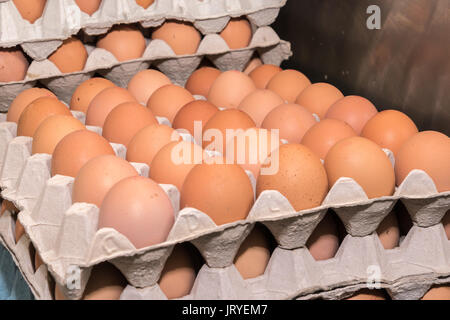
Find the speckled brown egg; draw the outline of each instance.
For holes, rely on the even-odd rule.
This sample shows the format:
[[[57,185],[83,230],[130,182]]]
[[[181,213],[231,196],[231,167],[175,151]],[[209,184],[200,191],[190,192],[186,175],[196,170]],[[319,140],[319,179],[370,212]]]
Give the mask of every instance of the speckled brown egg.
[[[196,53],[201,40],[201,35],[190,23],[179,21],[167,21],[155,30],[152,34],[152,39],[157,39],[165,41],[172,49],[176,55],[188,55]]]
[[[82,71],[84,68],[87,60],[88,54],[83,44],[79,39],[75,37],[71,37],[71,38],[64,40],[62,45],[53,53],[48,57],[48,60],[54,63],[57,68],[63,73],[69,73],[73,72]]]
[[[173,122],[175,116],[182,107],[188,103],[195,100],[191,93],[182,87],[175,85],[166,85],[158,89],[154,92],[150,98],[147,103],[147,108],[149,108],[155,116],[163,117],[167,118],[171,122]]]
[[[244,48],[248,46],[251,40],[252,36],[252,31],[251,26],[247,19],[243,18],[231,18],[226,27],[221,31],[220,35],[225,41],[230,49],[237,49]]]
[[[146,48],[146,41],[141,31],[137,27],[129,25],[119,25],[114,27],[105,35],[100,38],[97,42],[97,47],[109,51],[119,62],[141,58]]]
[[[161,71],[151,69],[147,69],[139,72],[129,81],[128,86],[128,90],[136,99],[140,103],[146,105],[148,101],[151,96],[155,91],[163,86],[171,84],[171,80],[165,75]]]
[[[268,89],[273,91],[282,97],[286,102],[290,103],[294,103],[301,92],[308,87],[311,83],[309,79],[302,73],[298,71],[294,70],[285,70],[275,74],[269,82],[266,87]]]
[[[216,68],[208,67],[202,67],[192,73],[188,79],[186,83],[185,88],[189,91],[194,95],[200,95],[204,97],[207,97],[210,89],[212,85],[217,78],[222,72]]]
[[[386,250],[393,249],[399,245],[400,233],[399,225],[398,224],[398,220],[395,211],[390,212],[380,224],[377,229],[377,233],[381,243]]]
[[[324,118],[329,108],[337,101],[345,97],[340,90],[333,86],[327,83],[316,83],[311,85],[301,92],[297,98],[296,103],[305,107],[312,113],[316,114],[322,119]]]
[[[26,75],[28,68],[29,64],[27,60],[21,50],[13,48],[9,49],[0,48],[0,82],[9,82],[20,81],[24,79]]]
[[[25,108],[32,102],[38,98],[43,97],[52,97],[56,98],[56,96],[50,91],[46,89],[42,88],[31,88],[23,91],[19,94],[16,97],[12,102],[8,110],[7,117],[7,121],[12,122],[18,122],[20,116]]]
[[[240,102],[238,109],[243,111],[249,115],[254,121],[259,128],[262,124],[262,123],[265,118],[272,110],[281,105],[284,104],[284,100],[280,96],[273,92],[269,90],[263,89],[258,89],[251,93]]]
[[[99,93],[106,88],[115,87],[114,83],[106,79],[102,78],[95,77],[87,80],[80,84],[75,91],[72,96],[70,103],[70,109],[76,111],[80,111],[86,113],[90,103],[95,97]]]
[[[250,71],[249,77],[253,80],[255,84],[258,89],[265,89],[267,85],[274,76],[283,70],[279,67],[274,65],[269,64],[265,64],[263,65],[258,67],[251,72]]]

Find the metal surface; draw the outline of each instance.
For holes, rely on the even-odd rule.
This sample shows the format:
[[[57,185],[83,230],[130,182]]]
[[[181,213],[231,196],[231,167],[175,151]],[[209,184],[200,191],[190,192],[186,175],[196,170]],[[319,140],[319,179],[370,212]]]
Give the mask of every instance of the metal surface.
[[[438,130],[450,135],[450,0],[316,0],[288,0],[274,26],[282,38],[292,42],[294,55],[283,67],[300,69],[314,82],[329,82],[339,87],[346,95],[355,94],[367,97],[380,109],[397,109],[407,113],[422,130]],[[381,30],[368,30],[366,23],[369,16],[366,12],[369,5],[378,5],[381,9]]]

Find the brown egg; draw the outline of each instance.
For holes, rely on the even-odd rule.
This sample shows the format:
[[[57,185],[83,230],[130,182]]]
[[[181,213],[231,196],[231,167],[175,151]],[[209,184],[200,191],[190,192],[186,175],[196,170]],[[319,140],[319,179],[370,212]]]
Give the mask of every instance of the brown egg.
[[[114,83],[106,79],[102,78],[92,78],[85,81],[79,85],[73,94],[70,103],[70,109],[76,111],[80,111],[86,113],[90,103],[95,97],[99,93],[106,88],[115,87]]]
[[[362,289],[361,288],[356,294],[349,298],[345,299],[346,300],[386,300],[386,296],[384,292],[385,291],[380,290]]]
[[[54,115],[66,115],[70,116],[72,115],[68,107],[58,100],[52,97],[42,97],[35,100],[26,107],[23,111],[19,118],[17,130],[17,136],[27,136],[32,137],[39,126],[47,117]]]
[[[136,99],[140,103],[146,105],[148,101],[151,96],[155,91],[163,86],[171,84],[171,82],[169,78],[161,72],[156,70],[151,69],[147,69],[139,72],[132,78],[128,84],[128,90]]]
[[[101,205],[99,215],[98,229],[105,228],[113,228],[128,238],[134,246],[138,249],[161,243],[165,241],[174,223],[175,215],[171,201],[163,189],[155,182],[150,178],[140,177],[128,177],[115,184],[107,193]]]
[[[17,123],[21,114],[26,107],[32,102],[38,98],[43,97],[52,97],[56,98],[56,96],[50,91],[46,89],[40,88],[31,88],[23,91],[18,95],[16,97],[12,102],[8,110],[7,117],[7,122],[13,122]]]
[[[25,230],[23,226],[18,219],[17,219],[15,223],[15,242],[18,243],[21,237],[25,234]]]
[[[127,102],[117,106],[110,112],[105,120],[102,134],[108,141],[125,145],[127,147],[132,138],[136,135],[137,132],[147,126],[153,124],[159,124],[149,109],[136,102]]]
[[[96,12],[99,8],[102,1],[103,0],[75,0],[76,3],[80,9],[82,11],[88,14],[89,15],[91,15]]]
[[[250,170],[255,178],[259,178],[261,166],[271,153],[273,151],[277,149],[281,144],[277,135],[272,136],[270,130],[255,128],[250,128],[238,134],[233,138],[228,141],[225,152],[228,163],[234,163],[240,165],[245,170]]]
[[[119,25],[114,27],[105,35],[100,38],[97,42],[97,47],[104,49],[112,53],[119,62],[141,58],[146,48],[146,42],[144,36],[138,28],[128,25]]]
[[[34,268],[35,272],[37,271],[42,264],[44,264],[42,260],[42,259],[37,251],[35,252],[34,263]]]
[[[222,31],[220,35],[225,41],[228,45],[230,49],[238,49],[247,47],[250,43],[252,36],[252,31],[251,26],[247,19],[243,18],[231,18],[227,25]]]
[[[381,223],[377,229],[377,233],[381,243],[386,250],[392,249],[399,246],[400,232],[397,217],[394,211],[390,212],[386,217]]]
[[[248,75],[254,70],[258,67],[263,65],[263,63],[260,58],[254,57],[256,58],[251,59],[247,64],[243,72],[244,72],[244,74]]]
[[[188,55],[196,53],[200,43],[201,39],[201,35],[190,23],[179,21],[167,21],[155,30],[152,34],[152,39],[157,39],[165,41],[172,49],[176,55]]]
[[[284,100],[280,96],[273,92],[269,90],[262,89],[258,89],[251,93],[241,101],[238,109],[243,111],[247,113],[254,121],[256,123],[257,127],[261,126],[263,121],[267,115],[271,111],[280,105],[284,104]]]
[[[47,0],[35,0],[31,1],[27,0],[12,0],[15,6],[21,15],[23,19],[27,20],[32,24],[38,19],[42,16]]]
[[[165,125],[153,124],[142,129],[133,137],[128,145],[126,159],[131,162],[146,163],[149,167],[153,159],[160,149],[171,142],[180,140],[181,138],[175,130]]]
[[[87,60],[88,54],[86,49],[81,41],[75,37],[71,37],[71,38],[64,40],[62,45],[53,53],[48,57],[48,60],[54,63],[57,68],[63,73],[68,73],[80,71],[84,69]]]
[[[194,95],[200,95],[204,97],[207,97],[210,89],[212,85],[217,78],[221,73],[221,71],[215,68],[209,67],[202,67],[192,73],[188,79],[186,83],[185,88],[189,91]]]
[[[450,210],[448,210],[442,221],[443,226],[444,224],[444,229],[446,233],[448,239],[450,240]]]
[[[432,178],[436,186],[438,192],[443,192],[450,191],[450,139],[445,135],[441,133],[433,131],[425,131],[414,135],[403,144],[397,153],[395,167],[397,185],[400,185],[410,172],[415,169],[423,170]]]
[[[76,177],[80,169],[90,160],[101,155],[116,155],[113,149],[106,139],[94,132],[87,130],[79,130],[66,135],[56,146],[53,153],[51,167],[52,176],[61,175]]]
[[[253,80],[255,84],[258,89],[265,89],[267,85],[274,76],[283,70],[279,67],[274,65],[269,64],[265,64],[263,65],[258,67],[251,72],[250,71],[249,77]]]
[[[146,9],[155,2],[153,1],[155,0],[136,0],[136,3],[142,7]]]
[[[336,143],[346,138],[357,136],[351,126],[344,122],[339,120],[331,119],[324,119],[313,126],[306,132],[301,141],[301,143],[309,148],[318,156],[324,160],[328,152]]]
[[[191,170],[186,178],[181,191],[181,208],[190,207],[195,208],[207,214],[217,225],[221,225],[244,219],[246,218],[254,202],[254,198],[252,186],[250,181],[244,170],[239,165],[233,164],[208,164],[204,163],[196,166]]]
[[[270,130],[279,129],[280,139],[284,139],[291,143],[300,143],[303,137],[308,130],[318,122],[316,120],[309,110],[301,106],[294,104],[283,104],[270,111],[263,121],[261,127]]]
[[[241,275],[243,279],[249,279],[258,277],[263,275],[269,262],[271,254],[271,243],[270,239],[263,228],[257,224],[252,231],[244,241],[240,247],[234,261],[234,265]]]
[[[314,230],[307,242],[306,245],[312,257],[317,261],[327,260],[333,258],[338,250],[339,246],[339,238],[337,225],[332,215],[328,211],[324,217]]]
[[[266,87],[268,89],[273,91],[278,94],[286,101],[290,103],[294,103],[301,92],[309,86],[312,85],[310,81],[305,75],[298,71],[294,70],[285,70],[275,74],[269,82]]]
[[[0,216],[6,211],[8,211],[13,214],[17,213],[18,211],[18,210],[12,202],[3,199],[1,205]],[[1,197],[0,199],[1,201]]]
[[[337,101],[345,97],[344,96],[339,89],[327,83],[316,83],[311,85],[304,90],[299,95],[296,100],[296,104],[303,106],[313,113],[317,114],[322,120],[324,118],[329,108]]]
[[[225,108],[229,109],[233,108],[237,108],[244,98],[257,89],[250,77],[239,71],[231,70],[222,73],[214,82],[207,97],[210,102],[220,108]]]
[[[187,295],[191,292],[196,276],[196,262],[189,247],[182,243],[175,246],[171,254],[167,260],[158,283],[161,290],[166,296],[169,299],[173,299],[180,298]]]
[[[0,82],[9,82],[20,81],[24,79],[26,75],[28,68],[29,64],[27,60],[21,50],[12,48],[10,49],[0,48],[0,71],[1,69],[0,78]]]
[[[195,100],[191,93],[182,87],[175,85],[169,84],[171,85],[166,85],[158,89],[154,92],[150,98],[147,103],[147,107],[152,111],[155,116],[163,117],[167,118],[171,122],[173,122],[174,117],[183,106],[190,102]]]
[[[394,110],[386,110],[381,112],[380,112],[373,117],[367,122],[362,131],[361,136],[369,139],[377,143],[380,147],[389,149],[395,155],[406,140],[418,133],[418,129],[412,120],[404,113]]]
[[[228,141],[233,138],[233,135],[227,135],[227,130],[237,130],[241,129],[244,130],[249,128],[256,127],[255,123],[245,112],[235,109],[230,109],[217,112],[203,127],[203,148],[209,150],[215,150],[224,154],[224,149]]]
[[[195,137],[194,132],[194,125],[195,121],[199,122],[200,128],[202,128],[209,120],[213,116],[220,110],[212,104],[206,101],[200,100],[196,100],[187,104],[180,109],[176,115],[173,121],[172,127],[176,129],[184,129],[188,131],[191,135]],[[202,143],[199,140],[198,143]]]
[[[201,147],[190,142],[182,141],[178,142],[171,142],[160,149],[153,159],[150,166],[150,173],[149,177],[158,183],[175,185],[180,191],[186,178],[186,177],[196,164],[202,163],[203,155],[203,151]]]
[[[422,298],[421,300],[450,300],[450,287],[447,283],[447,285],[436,285],[431,288]]]
[[[368,100],[362,97],[356,96],[348,96],[344,98],[339,100],[332,105],[328,110],[325,118],[337,119],[343,121],[347,123],[355,130],[356,134],[360,135],[364,127],[368,121],[378,113],[378,112],[374,105]]]
[[[104,122],[109,113],[117,106],[123,103],[128,102],[136,102],[136,99],[132,96],[130,92],[125,89],[118,87],[111,87],[103,90],[93,98],[91,102],[88,107],[86,115],[86,125],[96,126],[103,127]]]
[[[82,130],[86,127],[77,119],[72,116],[62,115],[52,115],[44,120],[40,125],[35,132],[33,136],[32,149],[32,154],[43,153],[52,154],[57,144],[67,135],[75,131]]]
[[[285,144],[273,152],[270,158],[270,162],[278,169],[274,174],[268,175],[260,175],[257,181],[256,190],[257,198],[264,190],[276,190],[286,197],[296,211],[308,209],[320,206],[328,191],[328,183],[326,171],[319,158],[307,148],[298,144]],[[263,167],[267,166],[264,163]]]
[[[395,188],[395,176],[393,167],[387,156],[379,146],[370,140],[360,137],[350,137],[342,140],[336,144],[329,150],[324,163],[327,173],[330,187],[337,181],[341,177],[353,178],[362,188],[369,199],[392,195]]]
[[[103,200],[108,191],[118,182],[125,178],[129,177],[138,176],[138,173],[134,167],[125,160],[113,155],[101,155],[90,160],[81,168],[75,178],[72,193],[72,203],[81,202],[94,204],[98,207],[100,207]]]

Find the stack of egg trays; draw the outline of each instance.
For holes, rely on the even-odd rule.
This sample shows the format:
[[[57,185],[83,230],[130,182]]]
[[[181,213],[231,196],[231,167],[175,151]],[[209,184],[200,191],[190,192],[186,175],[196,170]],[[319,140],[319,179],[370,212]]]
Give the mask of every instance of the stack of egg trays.
[[[146,10],[141,7],[133,0],[120,1],[116,0],[103,0],[100,9],[90,17],[80,11],[74,0],[48,0],[43,16],[32,25],[21,17],[12,1],[0,3],[0,47],[9,47],[20,44],[24,50],[33,60],[30,65],[24,80],[15,82],[0,83],[0,112],[5,112],[17,94],[39,82],[56,94],[59,99],[67,103],[77,86],[97,73],[112,81],[118,86],[125,87],[134,74],[151,66],[163,72],[176,84],[183,86],[190,75],[200,64],[206,58],[222,71],[231,70],[243,70],[253,55],[257,52],[264,63],[278,65],[292,55],[289,43],[280,39],[273,29],[269,26],[276,18],[281,8],[287,0],[232,0],[210,1],[188,0],[158,0]],[[192,21],[194,25],[204,36],[196,53],[191,55],[176,55],[167,43],[162,40],[147,40],[147,46],[142,58],[120,62],[108,51],[88,44],[85,45],[89,55],[83,71],[63,74],[47,57],[61,45],[62,41],[82,29],[88,36],[105,34],[111,26],[122,23],[138,22],[144,27],[157,27],[167,19],[174,19],[186,21]],[[252,24],[253,36],[248,47],[232,50],[218,33],[223,29],[231,17],[246,16]],[[68,17],[81,17],[74,22]]]
[[[72,204],[71,197],[73,178],[59,175],[51,177],[51,156],[46,154],[31,155],[32,137],[16,137],[15,123],[0,122],[0,151],[4,156],[0,163],[0,186],[3,190],[1,196],[13,202],[20,210],[18,218],[28,234],[15,245],[14,240],[14,218],[7,212],[0,219],[0,235],[12,252],[25,252],[18,260],[24,275],[38,299],[51,299],[48,271],[67,297],[79,299],[88,280],[92,266],[108,260],[124,274],[129,284],[122,294],[121,299],[166,299],[157,283],[166,260],[177,243],[190,242],[199,250],[206,262],[197,275],[193,289],[185,299],[310,299],[315,298],[338,299],[349,295],[373,282],[383,288],[395,299],[419,299],[433,284],[450,283],[450,242],[447,238],[441,220],[450,208],[450,192],[438,193],[432,179],[422,170],[413,170],[392,196],[369,200],[361,187],[351,178],[341,178],[331,189],[320,207],[296,212],[286,198],[276,191],[265,191],[258,197],[246,220],[218,226],[205,214],[193,208],[179,209],[179,192],[173,185],[161,185],[171,199],[176,212],[176,220],[166,242],[137,250],[126,237],[111,228],[97,229],[99,209],[95,205],[83,203]],[[278,244],[263,275],[254,279],[243,280],[232,262],[240,246],[256,223],[261,223],[269,229]],[[348,232],[335,257],[325,261],[315,261],[305,246],[307,240],[330,208],[336,212]],[[408,210],[414,225],[399,247],[391,250],[384,250],[376,233],[377,227],[391,211],[397,201],[402,201]],[[45,263],[34,274],[28,252],[30,241]],[[80,286],[73,288],[71,284],[74,267],[80,271]],[[147,165],[132,163],[141,175],[147,176],[150,169]],[[113,145],[118,156],[124,157],[127,149],[122,145]],[[76,117],[83,121],[84,115],[74,111]],[[90,127],[88,128],[101,134],[101,128]],[[393,164],[393,154],[386,150]],[[255,181],[248,171],[253,187]],[[157,119],[164,124],[166,119]]]

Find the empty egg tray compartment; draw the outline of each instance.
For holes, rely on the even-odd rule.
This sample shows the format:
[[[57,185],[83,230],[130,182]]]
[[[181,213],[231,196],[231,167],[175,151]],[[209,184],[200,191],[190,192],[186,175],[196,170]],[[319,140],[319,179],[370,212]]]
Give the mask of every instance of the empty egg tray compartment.
[[[83,71],[63,74],[50,60],[34,61],[29,66],[25,80],[17,82],[0,83],[0,112],[7,111],[11,102],[21,91],[33,87],[38,81],[57,95],[60,100],[69,103],[73,93],[80,84],[98,73],[121,87],[126,87],[129,81],[135,74],[152,66],[157,68],[169,77],[173,83],[183,86],[189,77],[198,67],[203,59],[208,59],[218,68],[223,71],[230,70],[243,70],[253,55],[257,53],[265,64],[279,65],[292,55],[290,43],[281,40],[271,27],[260,27],[254,33],[251,42],[247,48],[231,50],[223,39],[217,34],[206,35],[201,42],[196,54],[190,55],[177,56],[166,42],[162,40],[148,40],[148,45],[142,57],[138,59],[120,62],[107,50],[86,45],[89,55]]]
[[[0,182],[3,189],[2,196],[16,204],[21,211],[18,218],[58,284],[66,284],[68,267],[76,265],[81,268],[82,287],[75,290],[62,289],[68,297],[79,298],[87,281],[91,267],[103,261],[111,261],[126,276],[131,286],[157,292],[147,288],[155,286],[165,262],[175,244],[188,241],[197,247],[207,262],[197,279],[210,275],[226,287],[231,278],[222,282],[221,276],[230,277],[227,270],[237,275],[232,263],[237,250],[256,222],[264,224],[274,236],[279,246],[276,250],[267,269],[265,280],[241,282],[245,288],[251,283],[262,290],[258,297],[267,293],[268,297],[276,298],[276,291],[281,295],[277,297],[293,298],[299,295],[332,288],[363,283],[367,282],[367,265],[355,265],[355,248],[361,247],[365,248],[360,254],[362,264],[379,265],[382,271],[384,284],[394,292],[396,287],[403,288],[402,281],[407,277],[428,277],[427,285],[448,276],[450,267],[448,251],[449,245],[440,222],[450,206],[450,192],[438,194],[431,178],[424,171],[413,170],[393,196],[369,200],[360,186],[352,179],[342,178],[333,186],[320,207],[296,213],[286,198],[276,191],[264,191],[256,201],[247,219],[218,227],[207,215],[192,208],[186,208],[178,212],[179,192],[174,186],[162,185],[171,199],[177,212],[175,224],[165,243],[137,250],[124,236],[112,229],[106,228],[97,231],[98,208],[94,205],[77,203],[72,206],[71,193],[73,178],[60,176],[50,177],[50,155],[38,154],[30,156],[31,138],[21,137],[14,138],[15,124],[3,122],[0,126],[0,149],[7,151],[3,160]],[[413,240],[403,242],[413,244],[395,252],[393,262],[379,253],[381,247],[378,239],[374,240],[373,234],[399,198],[405,204],[420,235],[424,232],[429,246],[424,252],[412,253],[425,247],[423,243],[416,247]],[[304,247],[307,240],[326,212],[330,208],[336,212],[350,235],[331,264],[318,278],[311,275],[319,273],[321,262],[315,262]],[[196,283],[193,298],[221,297],[223,288]],[[148,165],[136,164],[143,176],[148,174]],[[290,267],[300,272],[280,270],[287,267],[286,261],[291,261]],[[16,167],[15,177],[4,174],[11,171],[13,163]],[[119,154],[125,154],[125,146],[116,146],[116,150],[122,150]],[[285,276],[300,278],[282,281]],[[303,266],[308,271],[305,276],[301,271]]]

